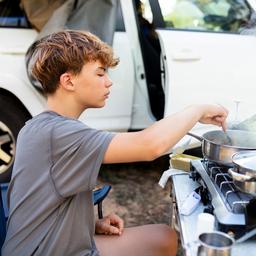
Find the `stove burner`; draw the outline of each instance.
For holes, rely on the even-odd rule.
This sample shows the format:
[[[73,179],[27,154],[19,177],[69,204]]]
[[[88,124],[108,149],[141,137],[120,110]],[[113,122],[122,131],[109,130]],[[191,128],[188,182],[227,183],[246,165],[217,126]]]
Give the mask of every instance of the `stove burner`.
[[[253,201],[255,202],[255,198],[251,195],[242,192],[238,190],[234,184],[231,176],[229,175],[228,170],[229,167],[225,166],[219,165],[215,163],[204,159],[205,160],[195,160],[191,161],[191,168],[190,177],[201,184],[199,192],[203,191],[209,194],[204,198],[208,198],[208,202],[204,202],[203,201],[204,205],[208,204],[208,208],[213,208],[213,212],[217,220],[219,225],[223,231],[227,230],[231,230],[238,234],[238,237],[251,228],[256,225],[256,218],[248,218],[249,214],[248,213]]]
[[[221,195],[223,200],[227,203],[227,207],[229,207],[230,208],[228,209],[234,213],[246,213],[246,207],[250,202],[253,198],[254,197],[250,195],[242,192],[237,189],[233,182],[232,178],[229,174],[228,171],[228,167],[222,166],[217,166],[213,162],[213,164],[209,163],[209,161],[205,161],[206,170],[209,175],[211,179],[218,187],[221,193],[219,194]]]

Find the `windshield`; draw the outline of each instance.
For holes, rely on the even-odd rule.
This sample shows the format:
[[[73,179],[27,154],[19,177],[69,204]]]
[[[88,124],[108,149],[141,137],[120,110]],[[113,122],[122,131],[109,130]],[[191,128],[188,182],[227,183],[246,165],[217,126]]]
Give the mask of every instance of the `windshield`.
[[[163,21],[161,26],[162,28],[171,29],[200,30],[221,32],[222,31],[237,33],[239,32],[241,28],[246,28],[255,26],[255,14],[247,2],[243,0],[214,0],[216,1],[208,0],[158,0],[161,14]],[[149,6],[149,2],[153,1],[143,0],[145,7],[145,16],[149,16],[146,18],[152,19],[152,15],[147,7]],[[154,12],[154,8],[150,9]]]

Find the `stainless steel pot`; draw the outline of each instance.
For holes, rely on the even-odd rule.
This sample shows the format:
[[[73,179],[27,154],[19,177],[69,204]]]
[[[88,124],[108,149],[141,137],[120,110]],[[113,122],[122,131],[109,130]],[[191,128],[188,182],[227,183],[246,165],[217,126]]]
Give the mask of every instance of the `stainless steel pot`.
[[[235,153],[232,157],[232,161],[234,165],[234,167],[228,170],[229,173],[232,177],[234,183],[238,189],[242,191],[250,194],[256,196],[256,151],[252,150],[254,151],[243,151]]]
[[[197,256],[228,256],[232,255],[232,249],[233,245],[240,243],[242,243],[256,235],[256,228],[255,228],[248,232],[237,240],[225,233],[224,232],[216,231],[205,233],[200,234],[196,243],[198,245]]]
[[[231,255],[231,249],[234,243],[234,239],[225,233],[217,231],[213,232],[200,234],[199,238],[199,245],[198,249],[197,256],[227,256]]]
[[[217,163],[229,166],[233,166],[232,156],[236,153],[242,151],[256,150],[256,133],[252,132],[245,131],[239,130],[227,130],[227,132],[223,132],[222,130],[213,130],[215,131],[210,131],[206,133],[201,136],[194,134],[190,132],[187,134],[201,141],[202,143],[202,152],[204,157],[208,159]]]
[[[236,168],[237,172],[242,174],[251,176],[256,178],[256,151],[252,150],[254,151],[244,151],[238,152],[232,156],[232,161],[234,164]]]

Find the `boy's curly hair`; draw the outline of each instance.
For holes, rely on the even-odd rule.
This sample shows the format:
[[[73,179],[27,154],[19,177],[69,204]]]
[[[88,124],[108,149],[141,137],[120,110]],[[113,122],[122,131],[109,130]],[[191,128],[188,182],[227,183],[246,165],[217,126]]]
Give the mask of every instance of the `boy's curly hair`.
[[[107,68],[116,66],[120,60],[114,57],[112,48],[110,46],[103,42],[96,36],[88,32],[69,30],[64,30],[66,31],[57,32],[44,37],[34,42],[29,48],[27,52],[28,70],[29,75],[41,85],[45,94],[53,94],[58,87],[60,76],[66,72],[70,72],[75,75],[79,74],[86,63],[93,61],[99,61]]]

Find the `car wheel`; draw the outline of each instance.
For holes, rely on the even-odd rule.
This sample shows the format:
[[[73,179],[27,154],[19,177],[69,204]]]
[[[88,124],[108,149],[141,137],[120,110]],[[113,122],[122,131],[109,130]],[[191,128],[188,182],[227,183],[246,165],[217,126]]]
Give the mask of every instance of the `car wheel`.
[[[9,182],[11,177],[11,173],[13,165],[15,153],[16,143],[17,136],[20,130],[24,125],[26,121],[30,118],[30,114],[28,112],[20,102],[12,96],[8,95],[0,95],[0,183]]]

